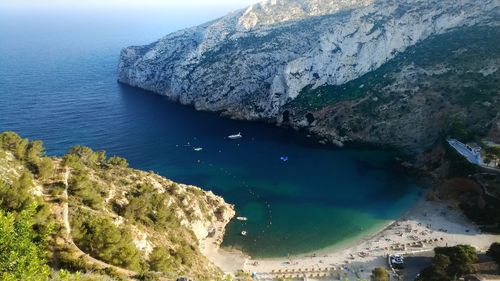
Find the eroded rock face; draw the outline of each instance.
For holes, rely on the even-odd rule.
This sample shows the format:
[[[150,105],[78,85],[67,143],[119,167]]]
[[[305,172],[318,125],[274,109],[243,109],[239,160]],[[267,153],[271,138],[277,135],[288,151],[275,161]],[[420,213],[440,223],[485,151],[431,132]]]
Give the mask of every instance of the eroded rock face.
[[[500,1],[496,0],[416,0],[269,0],[200,26],[173,33],[148,46],[130,47],[123,50],[120,57],[118,81],[163,95],[185,104],[192,104],[199,110],[221,111],[233,118],[279,120],[282,116],[285,105],[297,98],[304,89],[314,89],[327,85],[342,85],[377,69],[408,48],[432,36],[467,26],[498,24]]]

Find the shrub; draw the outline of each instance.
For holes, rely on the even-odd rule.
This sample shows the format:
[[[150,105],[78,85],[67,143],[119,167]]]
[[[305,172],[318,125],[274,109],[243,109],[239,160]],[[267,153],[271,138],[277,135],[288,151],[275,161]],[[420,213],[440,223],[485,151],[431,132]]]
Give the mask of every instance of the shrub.
[[[472,246],[466,245],[460,245],[453,247],[438,247],[434,249],[436,255],[435,256],[432,261],[432,266],[423,269],[417,281],[442,281],[455,280],[458,278],[468,274],[474,273],[473,263],[477,262],[478,258],[476,251]]]
[[[109,218],[97,216],[87,212],[80,211],[72,216],[73,238],[82,250],[88,253],[92,256],[114,265],[135,270],[140,270],[140,260],[139,253],[134,244],[130,233],[127,229],[116,226]]]
[[[0,207],[7,211],[20,211],[26,208],[30,204],[32,203],[32,196],[29,189],[33,186],[31,174],[26,171],[21,174],[19,179],[11,184],[9,184],[1,180],[0,181]]]
[[[128,163],[126,159],[119,157],[113,156],[115,157],[111,157],[107,160],[107,164],[114,166],[125,168],[129,167],[128,166]]]
[[[2,253],[0,256],[0,280],[47,280],[51,269],[46,265],[46,254],[45,250],[47,233],[36,232],[33,227],[35,223],[33,219],[36,212],[36,205],[33,205],[17,214],[5,212],[0,209],[0,248]]]
[[[43,146],[43,142],[38,140],[36,140],[29,143],[26,153],[26,161],[35,165],[40,161],[40,158],[44,156],[45,150]]]
[[[158,193],[151,185],[139,185],[137,191],[132,194],[132,198],[129,198],[129,203],[125,208],[123,216],[128,219],[138,222],[151,227],[161,228],[176,225],[177,221],[169,208],[165,203],[166,199],[167,199],[165,194]]]
[[[487,252],[487,255],[490,257],[500,266],[500,243],[496,242],[490,246],[490,247]]]
[[[16,158],[22,161],[24,159],[29,142],[25,139],[22,139],[20,136],[13,132],[7,131],[9,132],[5,132],[0,135],[0,142],[2,146],[2,148],[13,153]]]
[[[443,255],[447,256],[450,260],[450,264],[447,269],[449,276],[455,276],[460,277],[469,274],[474,273],[473,263],[477,262],[478,258],[475,248],[469,245],[458,245],[454,247],[441,247],[435,248],[436,255]]]
[[[75,196],[77,200],[79,200],[84,204],[92,208],[97,208],[103,203],[103,199],[100,195],[100,191],[97,185],[90,180],[87,175],[84,171],[77,170],[74,176],[71,177],[69,184],[69,188],[70,194]]]
[[[48,179],[52,177],[54,172],[54,167],[53,163],[51,159],[47,157],[43,157],[45,158],[42,158],[37,166],[38,169],[37,170],[39,178],[46,179]]]
[[[165,248],[161,247],[155,247],[150,255],[149,264],[151,270],[161,272],[167,272],[175,270],[179,268],[180,262],[173,257],[170,253],[170,251]]]
[[[73,146],[67,153],[78,157],[83,164],[94,167],[95,165],[102,164],[106,159],[106,153],[103,151],[94,152],[93,150],[88,147],[84,146]]]
[[[372,271],[371,280],[374,281],[389,281],[390,276],[389,275],[388,271],[386,269],[379,267],[377,268],[376,268]]]

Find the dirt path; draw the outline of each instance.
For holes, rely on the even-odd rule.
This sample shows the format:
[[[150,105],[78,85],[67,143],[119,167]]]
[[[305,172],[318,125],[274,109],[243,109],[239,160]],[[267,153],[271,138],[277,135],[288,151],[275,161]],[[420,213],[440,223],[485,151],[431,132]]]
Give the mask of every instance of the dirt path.
[[[129,277],[136,276],[138,273],[127,269],[115,266],[94,258],[80,249],[74,242],[71,235],[71,227],[69,219],[69,198],[68,191],[69,185],[68,181],[70,173],[70,169],[65,167],[65,171],[63,181],[65,188],[63,194],[63,202],[62,206],[63,222],[65,230],[65,239],[68,245],[76,252],[77,258],[83,260],[85,263],[90,264],[97,268],[104,269],[112,269],[119,274]]]

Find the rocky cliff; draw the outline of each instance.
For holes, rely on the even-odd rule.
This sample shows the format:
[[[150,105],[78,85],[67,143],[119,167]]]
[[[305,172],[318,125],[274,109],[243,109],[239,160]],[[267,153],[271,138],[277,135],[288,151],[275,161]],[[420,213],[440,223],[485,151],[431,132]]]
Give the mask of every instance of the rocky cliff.
[[[403,136],[399,141],[382,132],[376,137],[365,137],[366,130],[380,131],[376,126],[359,128],[354,134],[349,128],[337,128],[345,122],[349,123],[352,118],[343,116],[331,121],[331,110],[322,110],[319,115],[312,112],[305,112],[307,101],[316,102],[315,96],[309,94],[325,87],[344,85],[374,72],[399,56],[408,56],[409,49],[438,36],[457,30],[471,31],[471,27],[488,27],[497,31],[500,21],[500,0],[477,1],[473,0],[430,0],[420,1],[398,0],[269,0],[200,26],[173,33],[150,45],[123,49],[121,54],[118,71],[118,80],[123,83],[149,90],[185,104],[192,104],[199,110],[220,111],[234,118],[268,120],[300,127],[305,127],[338,143],[351,140],[359,140],[401,146],[414,151],[427,147],[435,138],[423,141],[425,130],[420,130],[421,134],[414,137]],[[319,104],[315,111],[323,107],[333,109],[340,91],[321,92],[329,96],[328,103]],[[410,122],[422,127],[429,123],[427,109],[422,109],[422,117]],[[487,53],[477,59],[491,61]],[[401,70],[408,71],[409,64],[400,64]],[[407,81],[402,73],[398,81]],[[411,129],[406,135],[420,132]],[[366,115],[358,114],[361,119],[367,119]],[[298,112],[306,114],[292,116]],[[297,98],[304,102],[297,103]],[[494,60],[493,67],[498,65]]]

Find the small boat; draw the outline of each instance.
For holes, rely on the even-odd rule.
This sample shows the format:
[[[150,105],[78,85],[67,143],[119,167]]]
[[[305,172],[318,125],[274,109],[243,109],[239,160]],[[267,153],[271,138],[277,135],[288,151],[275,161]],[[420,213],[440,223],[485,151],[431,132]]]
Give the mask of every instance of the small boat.
[[[236,217],[237,220],[242,221],[246,221],[249,219],[246,217]]]
[[[203,150],[204,149],[200,147],[195,147],[197,148],[193,148],[195,149],[193,150],[198,152]]]
[[[290,159],[286,156],[282,156],[281,158],[280,156],[280,160],[284,162],[286,162]]]
[[[228,138],[231,139],[238,139],[242,138],[242,136],[240,132],[237,134],[229,135]]]
[[[247,232],[245,231],[241,231],[241,235],[244,236],[248,235],[247,234]]]

